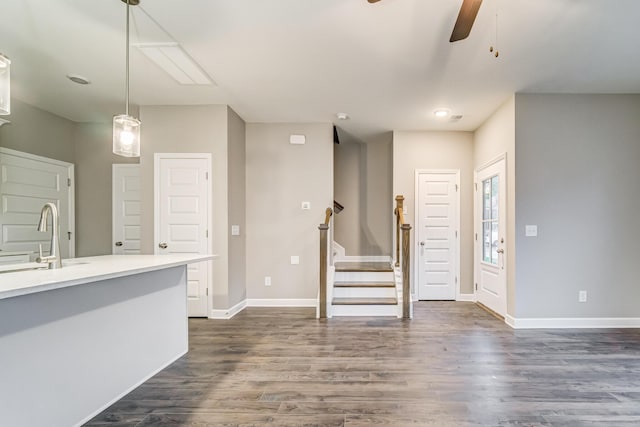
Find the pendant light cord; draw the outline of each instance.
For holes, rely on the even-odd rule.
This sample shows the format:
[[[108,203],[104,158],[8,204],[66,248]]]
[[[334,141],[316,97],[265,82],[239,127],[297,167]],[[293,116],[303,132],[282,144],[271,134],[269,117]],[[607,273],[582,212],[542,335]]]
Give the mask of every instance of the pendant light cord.
[[[126,1],[127,5],[126,9],[127,13],[126,22],[126,69],[125,100],[125,114],[129,117],[129,43],[129,20],[130,22],[129,14],[130,16],[129,9],[130,5],[129,0]]]

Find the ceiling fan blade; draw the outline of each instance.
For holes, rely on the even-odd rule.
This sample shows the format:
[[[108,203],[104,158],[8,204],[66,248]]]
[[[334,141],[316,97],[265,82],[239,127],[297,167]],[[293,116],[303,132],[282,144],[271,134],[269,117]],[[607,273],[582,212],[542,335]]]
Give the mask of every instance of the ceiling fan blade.
[[[471,30],[481,4],[483,0],[463,0],[451,37],[449,42],[455,42],[467,38]]]
[[[377,2],[381,0],[368,0],[369,3],[373,3],[372,4]]]

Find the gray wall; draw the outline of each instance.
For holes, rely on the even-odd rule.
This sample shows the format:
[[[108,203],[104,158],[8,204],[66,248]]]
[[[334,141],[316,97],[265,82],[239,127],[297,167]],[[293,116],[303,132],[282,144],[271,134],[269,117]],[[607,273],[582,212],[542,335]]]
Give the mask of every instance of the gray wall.
[[[245,122],[232,109],[228,107],[228,215],[230,225],[240,225],[240,236],[229,236],[228,248],[229,266],[229,297],[228,306],[232,307],[246,298],[246,237],[247,233],[246,224],[246,132]]]
[[[12,101],[12,114],[6,117],[11,123],[0,126],[0,146],[32,154],[68,162],[74,164],[74,136],[75,122],[68,120],[25,103],[15,98]]]
[[[112,153],[112,123],[79,123],[75,125],[74,140],[74,151],[76,180],[75,185],[76,209],[76,257],[112,254],[112,163],[138,163],[140,159],[134,159],[117,156]]]
[[[389,256],[392,252],[392,229],[390,225],[392,220],[392,133],[387,133],[365,143],[351,141],[334,145],[334,191],[335,199],[346,208],[334,217],[334,240],[345,248],[346,255],[353,256],[373,255],[377,256],[384,255]]]
[[[141,133],[142,143],[140,163],[141,167],[141,219],[143,226],[141,232],[141,248],[143,253],[154,253],[154,153],[212,153],[212,218],[213,230],[209,230],[213,245],[213,253],[219,255],[218,259],[213,261],[213,309],[225,309],[229,307],[228,244],[229,233],[228,204],[227,105],[211,105],[209,106],[146,106],[140,108],[140,115],[143,126]]]
[[[507,206],[506,224],[507,236],[505,248],[507,272],[507,313],[513,315],[515,308],[515,288],[516,246],[515,241],[516,237],[515,222],[515,191],[516,185],[515,172],[515,99],[512,95],[508,100],[491,115],[476,131],[474,135],[474,169],[477,170],[502,154],[506,154],[507,178],[507,198],[506,202]]]
[[[332,206],[333,196],[333,148],[332,125],[328,124],[247,124],[246,130],[247,190],[247,251],[247,298],[252,299],[272,298],[277,299],[309,299],[318,297],[319,239],[318,225],[323,222],[326,208]],[[291,145],[288,138],[292,134],[305,134],[306,145]],[[293,254],[300,257],[300,265],[290,265],[290,258]],[[301,201],[310,201],[311,210],[301,210]],[[265,287],[264,276],[272,276],[272,286]]]
[[[415,244],[415,169],[460,169],[460,222],[461,226],[460,235],[460,292],[464,294],[473,294],[473,134],[469,132],[401,132],[395,131],[393,135],[393,195],[404,195],[404,204],[407,209],[405,219],[412,227],[411,241]],[[412,282],[415,286],[414,250],[412,250],[411,268]],[[414,244],[411,249],[416,249]]]
[[[516,211],[516,302],[515,313],[518,318],[536,317],[640,317],[640,285],[640,229],[637,218],[640,207],[640,95],[540,95],[518,94],[515,99],[517,186]],[[538,224],[538,238],[523,237],[526,224]],[[578,303],[578,290],[588,290],[588,302]]]

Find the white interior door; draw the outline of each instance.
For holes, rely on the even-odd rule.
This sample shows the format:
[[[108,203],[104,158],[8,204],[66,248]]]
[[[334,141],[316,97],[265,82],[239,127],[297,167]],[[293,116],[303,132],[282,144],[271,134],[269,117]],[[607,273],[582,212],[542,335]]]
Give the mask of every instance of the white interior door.
[[[45,203],[50,202],[56,204],[59,213],[61,257],[72,259],[75,255],[75,246],[73,238],[74,224],[74,201],[73,164],[7,149],[0,148],[0,195],[2,206],[0,217],[1,249],[5,251],[29,251],[37,253],[41,243],[44,253],[49,253],[50,249],[51,232],[38,232],[37,227],[41,210]]]
[[[140,254],[140,166],[137,164],[113,164],[112,171],[112,253],[121,255],[126,254]]]
[[[416,171],[416,240],[417,244],[416,259],[418,286],[418,300],[456,300],[459,272],[458,250],[459,210],[459,171]]]
[[[209,195],[211,194],[209,181],[211,158],[209,154],[155,154],[156,188],[156,217],[155,250],[156,254],[179,253],[204,254],[209,253]],[[208,294],[210,271],[210,261],[189,264],[187,276],[188,287],[188,312],[190,317],[207,317],[209,312]]]
[[[477,171],[476,176],[476,213],[475,217],[476,243],[475,247],[476,269],[476,281],[477,285],[476,296],[478,301],[501,316],[505,316],[507,299],[506,237],[506,162],[505,157]]]

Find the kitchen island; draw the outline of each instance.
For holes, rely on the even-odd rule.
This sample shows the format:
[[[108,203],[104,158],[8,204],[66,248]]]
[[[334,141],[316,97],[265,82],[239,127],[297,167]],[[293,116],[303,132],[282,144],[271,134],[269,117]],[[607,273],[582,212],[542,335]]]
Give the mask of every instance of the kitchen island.
[[[0,426],[71,426],[80,425],[183,355],[188,351],[187,297],[186,264],[210,260],[214,255],[114,255],[63,260],[63,268],[55,270],[30,270],[0,274]]]

